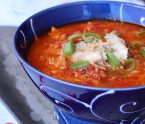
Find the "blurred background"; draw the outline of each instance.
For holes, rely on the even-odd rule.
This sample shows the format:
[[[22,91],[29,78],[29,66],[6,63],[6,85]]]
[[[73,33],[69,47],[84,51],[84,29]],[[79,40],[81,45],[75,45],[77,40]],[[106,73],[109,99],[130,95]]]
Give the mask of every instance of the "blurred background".
[[[52,104],[43,96],[33,84],[27,76],[20,65],[13,51],[13,47],[12,45],[14,33],[19,25],[25,20],[32,15],[44,9],[54,6],[62,4],[64,4],[72,2],[81,1],[79,0],[0,0],[0,124],[57,124],[57,122],[54,116]],[[114,1],[120,1],[133,3],[145,6],[145,1],[143,0],[111,0]]]
[[[86,1],[84,0],[40,0],[20,0],[3,0],[3,1],[1,0],[0,9],[0,25],[5,25],[12,26],[10,25],[17,26],[21,24],[25,19],[34,14],[44,9],[61,4],[69,3],[71,2],[82,1]],[[112,1],[118,1],[127,2],[136,3],[140,5],[145,5],[144,0],[109,0]],[[102,1],[102,0],[98,0],[98,1]],[[103,0],[103,1],[107,1],[105,0]]]

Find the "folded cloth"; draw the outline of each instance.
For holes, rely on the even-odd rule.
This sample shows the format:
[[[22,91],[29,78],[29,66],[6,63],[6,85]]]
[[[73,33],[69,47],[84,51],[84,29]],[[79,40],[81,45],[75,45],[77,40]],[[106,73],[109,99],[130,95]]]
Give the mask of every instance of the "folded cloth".
[[[32,15],[44,9],[54,6],[66,3],[80,1],[86,1],[84,0],[2,0],[0,6],[0,26],[16,26],[20,25],[23,21]],[[145,4],[144,0],[110,0],[113,1],[117,1],[128,2],[135,3],[141,5],[145,5]],[[104,1],[106,0],[103,0]]]

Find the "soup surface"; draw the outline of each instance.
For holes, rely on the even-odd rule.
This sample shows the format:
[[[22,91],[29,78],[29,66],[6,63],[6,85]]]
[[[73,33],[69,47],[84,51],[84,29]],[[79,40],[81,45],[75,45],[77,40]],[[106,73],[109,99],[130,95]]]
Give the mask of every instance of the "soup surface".
[[[76,23],[67,25],[60,27],[52,27],[51,31],[41,36],[33,43],[31,48],[28,54],[28,62],[34,67],[40,71],[52,77],[72,83],[89,86],[102,87],[117,88],[121,88],[137,86],[145,85],[145,28],[137,25],[112,21],[100,21],[92,20],[92,21]]]

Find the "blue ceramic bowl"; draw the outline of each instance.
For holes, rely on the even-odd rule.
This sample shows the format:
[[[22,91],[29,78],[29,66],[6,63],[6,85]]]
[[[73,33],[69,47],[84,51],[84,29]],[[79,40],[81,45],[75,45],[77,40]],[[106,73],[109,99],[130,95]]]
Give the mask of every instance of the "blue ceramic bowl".
[[[54,103],[56,110],[56,114],[60,124],[145,124],[145,86],[129,88],[124,88],[120,89],[118,88],[114,89],[108,88],[99,88],[84,86],[73,84],[60,80],[54,78],[46,75],[40,72],[36,69],[31,66],[27,61],[27,53],[33,41],[40,35],[51,29],[52,25],[56,27],[75,22],[84,21],[93,19],[102,20],[115,20],[127,22],[140,25],[145,26],[145,7],[126,3],[112,2],[101,2],[90,1],[86,2],[82,2],[74,3],[63,5],[58,6],[42,11],[26,20],[18,29],[15,34],[14,43],[15,52],[19,60],[23,67],[34,83],[38,88],[48,99]]]

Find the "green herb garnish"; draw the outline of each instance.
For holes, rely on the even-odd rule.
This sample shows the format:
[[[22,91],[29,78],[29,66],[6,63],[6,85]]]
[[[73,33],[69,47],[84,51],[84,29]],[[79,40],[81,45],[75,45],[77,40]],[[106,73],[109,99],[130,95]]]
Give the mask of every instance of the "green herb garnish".
[[[129,67],[123,71],[125,71],[129,72],[135,70],[136,66],[135,60],[132,58],[130,58],[126,60],[124,66],[125,67]]]
[[[134,47],[143,45],[143,43],[140,43],[143,41],[135,41],[131,43],[131,47]]]
[[[98,35],[98,34],[90,32],[86,32],[83,34],[83,38],[84,42],[93,42],[96,38],[98,40],[102,38]]]
[[[73,34],[68,37],[68,41],[71,41],[75,38],[83,36],[82,35],[78,33],[74,34]]]
[[[145,47],[141,47],[143,48],[140,48],[140,52],[143,57],[145,58]]]
[[[73,42],[67,42],[64,46],[64,50],[63,51],[65,55],[72,55],[75,51],[75,47]]]
[[[141,29],[140,31],[136,32],[136,36],[139,37],[145,34],[145,29]]]
[[[85,67],[89,65],[89,61],[82,61],[84,60],[80,61],[74,63],[69,67],[74,70],[77,69]]]
[[[120,65],[120,61],[118,59],[112,52],[107,49],[106,48],[106,53],[107,59],[109,63],[112,67],[116,67]]]

